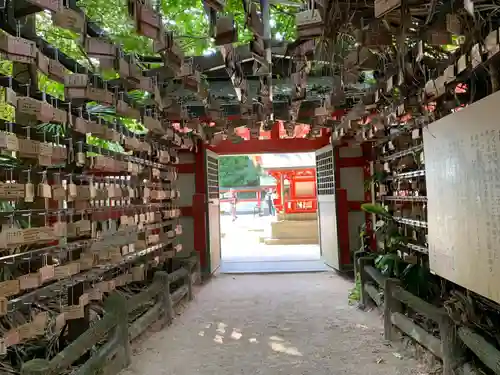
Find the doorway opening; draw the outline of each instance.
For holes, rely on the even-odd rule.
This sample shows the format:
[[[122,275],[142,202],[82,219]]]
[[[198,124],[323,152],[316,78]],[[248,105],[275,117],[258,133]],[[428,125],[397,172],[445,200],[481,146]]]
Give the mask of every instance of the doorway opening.
[[[314,153],[219,156],[221,252],[220,273],[293,272],[315,272],[328,270],[322,260],[319,242],[315,157]]]

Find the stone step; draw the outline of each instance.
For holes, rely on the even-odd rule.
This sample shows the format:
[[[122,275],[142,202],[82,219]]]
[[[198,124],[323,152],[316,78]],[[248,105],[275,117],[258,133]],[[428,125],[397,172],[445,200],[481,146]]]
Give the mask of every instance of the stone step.
[[[285,214],[279,213],[278,216],[278,220],[297,221],[308,221],[317,220],[317,213],[303,213]]]
[[[266,238],[261,240],[267,245],[304,245],[319,244],[319,239],[317,238]]]
[[[271,238],[276,239],[303,238],[307,238],[318,239],[318,225],[317,220],[299,221],[290,221],[286,220],[284,221],[279,221],[271,223]]]

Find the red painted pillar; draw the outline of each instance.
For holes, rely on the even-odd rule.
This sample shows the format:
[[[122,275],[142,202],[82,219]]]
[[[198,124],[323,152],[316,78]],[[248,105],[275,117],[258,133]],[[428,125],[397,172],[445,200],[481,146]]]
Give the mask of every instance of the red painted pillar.
[[[195,157],[195,193],[193,196],[193,209],[194,249],[198,252],[200,259],[200,263],[202,271],[207,271],[209,267],[207,254],[209,250],[207,247],[208,242],[207,239],[208,235],[207,228],[207,214],[206,183],[205,172],[206,174],[205,161],[205,146],[203,142],[200,142]]]
[[[341,266],[346,265],[351,263],[350,255],[349,223],[348,218],[349,213],[349,209],[347,195],[347,191],[344,189],[336,189],[337,211],[337,219],[339,251],[339,262]]]
[[[370,163],[372,160],[372,143],[367,142],[362,145],[363,158],[365,159],[365,164],[363,168],[363,172],[365,181],[370,180],[371,178]],[[367,213],[365,213],[366,232],[370,239],[370,248],[375,250],[377,245],[375,235],[373,230],[372,215]],[[364,192],[364,198],[365,202],[371,202],[371,191],[369,190]]]
[[[290,185],[288,186],[291,186],[290,181],[288,174],[284,173],[282,175],[283,187],[282,185],[283,195],[282,201],[283,211],[285,213],[289,213],[290,211],[288,205],[288,200],[290,197],[290,196],[286,194],[285,181],[287,179]]]
[[[280,139],[280,122],[276,121],[273,126],[271,130],[271,138],[272,140],[276,140]]]
[[[293,201],[297,198],[296,193],[296,185],[295,187],[296,181],[295,176],[292,172],[291,175],[287,176],[290,182],[290,194],[289,199],[291,200],[290,209],[289,208],[290,213],[294,213],[292,212],[296,211],[296,205],[297,203]]]

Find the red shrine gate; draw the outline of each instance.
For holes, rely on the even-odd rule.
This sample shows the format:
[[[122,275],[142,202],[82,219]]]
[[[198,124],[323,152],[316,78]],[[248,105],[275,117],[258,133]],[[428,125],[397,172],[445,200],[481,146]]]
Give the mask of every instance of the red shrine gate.
[[[285,214],[304,213],[315,213],[317,209],[315,168],[299,169],[294,168],[288,171],[284,170],[270,170],[268,173],[274,177],[278,182],[276,188],[277,197],[274,202],[277,212]],[[311,193],[301,194],[300,184],[309,184],[313,185],[313,189]],[[286,191],[286,185],[289,185],[289,191]]]
[[[260,165],[266,173],[274,177],[276,183],[274,187],[277,195],[274,202],[277,212],[286,216],[287,214],[310,213],[316,213],[317,209],[316,180],[315,162],[313,157],[307,154],[298,155],[282,154],[277,155],[264,155],[254,156],[254,161]]]
[[[371,228],[371,218],[360,210],[361,203],[370,201],[370,192],[364,192],[364,179],[370,177],[370,157],[371,149],[369,143],[362,146],[344,144],[332,146],[330,132],[323,128],[320,137],[304,138],[282,138],[281,129],[283,124],[276,123],[268,139],[248,139],[236,144],[227,139],[214,146],[199,143],[194,153],[186,151],[180,155],[179,174],[179,184],[182,194],[181,208],[182,216],[181,221],[184,228],[182,242],[186,251],[196,250],[199,254],[204,275],[209,275],[217,270],[220,264],[220,224],[218,215],[220,208],[218,178],[218,155],[241,155],[275,153],[297,153],[316,152],[315,164],[316,188],[310,199],[317,198],[317,207],[299,204],[299,201],[290,201],[284,205],[284,210],[316,210],[318,217],[321,253],[326,264],[335,269],[342,271],[352,269],[352,254],[359,249],[360,243],[358,231],[361,224],[366,223],[367,228]],[[288,177],[297,181],[301,178],[313,179],[310,171],[301,171],[302,176],[296,171]],[[286,175],[280,172],[280,179]]]

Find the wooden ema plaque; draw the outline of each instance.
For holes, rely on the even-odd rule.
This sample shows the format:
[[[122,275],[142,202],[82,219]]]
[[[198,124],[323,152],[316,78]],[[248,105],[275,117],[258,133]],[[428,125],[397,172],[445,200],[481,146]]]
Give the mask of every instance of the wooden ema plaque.
[[[428,235],[430,266],[431,270],[444,278],[500,303],[500,285],[496,278],[500,270],[500,250],[498,246],[500,238],[500,160],[500,124],[495,116],[500,106],[500,92],[497,92],[457,112],[447,116],[429,125],[428,131],[424,131],[424,143],[428,204]]]

